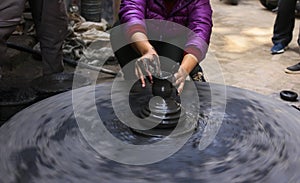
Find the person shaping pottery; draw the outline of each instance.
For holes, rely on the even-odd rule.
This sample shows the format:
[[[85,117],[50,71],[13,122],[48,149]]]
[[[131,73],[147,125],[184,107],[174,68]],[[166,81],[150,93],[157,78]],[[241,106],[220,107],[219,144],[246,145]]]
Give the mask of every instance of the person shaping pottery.
[[[166,57],[180,64],[175,73],[175,84],[179,93],[181,93],[183,89],[185,81],[188,75],[195,81],[204,81],[203,73],[199,64],[205,57],[209,45],[212,26],[212,10],[209,0],[122,0],[120,5],[119,16],[119,21],[115,26],[119,24],[126,24],[124,29],[112,29],[111,34],[111,41],[113,49],[124,74],[125,79],[130,79],[137,76],[141,81],[142,86],[146,87],[145,76],[146,74],[152,83],[152,74],[159,74],[158,69],[164,70],[164,62],[160,61],[160,56]],[[124,68],[130,61],[136,61],[135,67]],[[117,48],[121,41],[127,41],[127,45],[117,50]],[[180,30],[184,26],[190,33],[184,33]],[[179,44],[168,44],[175,42]],[[150,24],[147,19],[151,19]],[[151,20],[158,20],[156,22]],[[148,68],[155,68],[150,70]]]

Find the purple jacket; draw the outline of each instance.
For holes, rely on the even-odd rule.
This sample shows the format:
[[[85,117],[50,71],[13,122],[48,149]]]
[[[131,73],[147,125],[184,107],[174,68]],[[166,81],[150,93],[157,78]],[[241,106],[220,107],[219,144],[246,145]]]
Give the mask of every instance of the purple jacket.
[[[170,14],[166,14],[166,8],[164,4],[163,0],[122,0],[121,2],[119,15],[121,23],[126,23],[130,26],[136,25],[138,24],[143,26],[147,29],[143,19],[149,19],[164,20],[174,22],[184,26],[191,30],[195,33],[193,36],[189,36],[185,46],[186,48],[190,47],[194,47],[198,49],[201,53],[200,59],[198,56],[199,61],[205,57],[210,39],[211,32],[212,28],[212,11],[209,0],[177,0],[176,4]],[[164,32],[161,27],[157,27],[157,30],[153,32],[160,32],[162,37],[172,37],[178,35],[178,31],[172,31],[172,29],[169,25]]]

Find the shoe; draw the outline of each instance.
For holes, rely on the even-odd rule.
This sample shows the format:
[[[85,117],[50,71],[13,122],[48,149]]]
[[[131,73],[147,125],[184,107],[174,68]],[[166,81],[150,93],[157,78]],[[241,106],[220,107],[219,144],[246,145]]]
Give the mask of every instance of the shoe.
[[[285,71],[286,73],[293,74],[300,74],[300,62],[292,66],[286,68]]]
[[[279,54],[284,53],[285,49],[285,45],[284,47],[281,43],[278,43],[274,45],[271,49],[271,54]]]
[[[278,11],[278,7],[275,8],[271,10],[271,11],[275,13],[279,12]]]

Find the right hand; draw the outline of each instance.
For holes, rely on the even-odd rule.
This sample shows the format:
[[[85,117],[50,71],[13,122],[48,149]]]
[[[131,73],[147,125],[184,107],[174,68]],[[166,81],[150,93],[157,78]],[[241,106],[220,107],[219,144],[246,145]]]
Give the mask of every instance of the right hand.
[[[153,50],[148,52],[138,59],[135,64],[135,73],[137,77],[141,80],[142,86],[143,87],[147,86],[146,85],[145,79],[145,75],[148,76],[149,76],[150,82],[153,83],[152,75],[160,75],[160,63],[158,55],[154,49]]]

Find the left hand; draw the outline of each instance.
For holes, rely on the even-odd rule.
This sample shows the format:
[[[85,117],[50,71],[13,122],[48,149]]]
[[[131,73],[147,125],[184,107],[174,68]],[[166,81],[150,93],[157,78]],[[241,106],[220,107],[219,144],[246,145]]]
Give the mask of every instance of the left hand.
[[[177,72],[177,73],[174,74],[175,80],[175,86],[177,86],[177,91],[179,96],[182,92],[184,87],[185,81],[188,75],[189,75],[184,68],[180,66]]]
[[[184,86],[185,81],[187,77],[189,74],[198,63],[198,61],[196,57],[194,55],[190,54],[186,54],[183,59],[181,64],[177,72],[177,73],[174,74],[175,78],[176,79],[175,84],[178,88],[177,89],[178,95],[180,95],[182,93]]]

